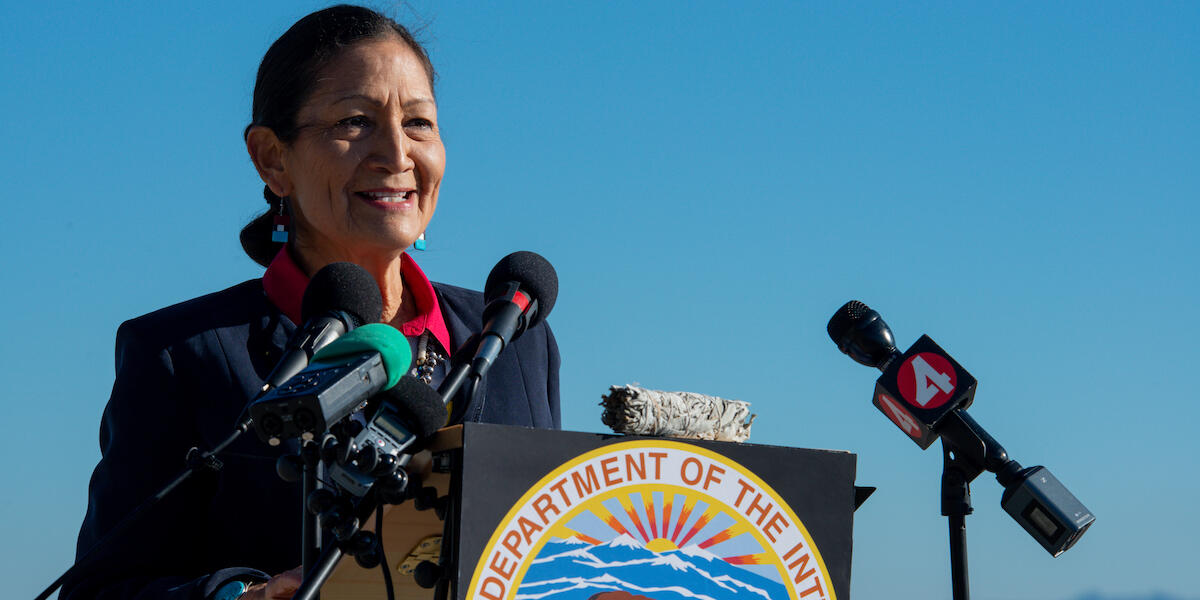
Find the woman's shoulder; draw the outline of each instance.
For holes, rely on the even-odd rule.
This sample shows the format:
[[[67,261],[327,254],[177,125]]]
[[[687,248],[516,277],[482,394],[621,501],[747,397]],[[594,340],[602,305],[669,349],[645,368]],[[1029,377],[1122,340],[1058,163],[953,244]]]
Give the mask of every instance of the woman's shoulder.
[[[481,319],[485,305],[483,292],[436,282],[432,282],[440,303],[444,318],[448,318],[451,314],[473,328],[479,327],[475,323]],[[448,322],[447,324],[453,332],[453,326]]]
[[[456,302],[471,305],[478,304],[481,311],[483,306],[484,297],[482,292],[448,284],[437,282],[431,282],[435,290],[439,295]]]
[[[432,283],[440,301],[443,315],[453,335],[457,324],[470,329],[462,336],[458,336],[460,340],[473,333],[478,332],[482,324],[482,318],[485,307],[485,300],[483,292],[437,282]],[[515,341],[518,346],[532,344],[555,344],[547,320],[543,320]]]
[[[119,327],[118,336],[136,335],[146,341],[156,340],[158,345],[169,345],[173,342],[193,337],[203,332],[226,327],[246,325],[263,317],[270,311],[272,306],[266,297],[260,279],[252,279],[225,289],[162,308],[126,321]]]

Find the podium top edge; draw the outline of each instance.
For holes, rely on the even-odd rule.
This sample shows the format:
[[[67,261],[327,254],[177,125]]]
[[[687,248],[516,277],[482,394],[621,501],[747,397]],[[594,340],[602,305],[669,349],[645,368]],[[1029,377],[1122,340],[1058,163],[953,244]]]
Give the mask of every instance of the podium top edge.
[[[616,439],[641,440],[659,440],[691,444],[726,444],[740,446],[799,450],[856,456],[854,452],[848,450],[815,448],[746,442],[740,442],[661,436],[630,435],[612,432],[588,431],[560,430],[542,430],[566,433],[602,436],[606,440]],[[471,428],[533,429],[537,428],[489,423],[471,422],[441,429],[436,433],[427,447],[434,452],[463,447],[464,425]]]

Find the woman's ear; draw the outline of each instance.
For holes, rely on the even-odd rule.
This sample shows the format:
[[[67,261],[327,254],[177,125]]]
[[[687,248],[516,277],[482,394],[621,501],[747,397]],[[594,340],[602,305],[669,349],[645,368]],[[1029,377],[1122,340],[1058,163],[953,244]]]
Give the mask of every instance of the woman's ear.
[[[286,170],[283,159],[285,145],[270,128],[262,126],[253,126],[247,132],[246,139],[247,151],[262,180],[276,196],[287,197],[291,192],[291,182]]]

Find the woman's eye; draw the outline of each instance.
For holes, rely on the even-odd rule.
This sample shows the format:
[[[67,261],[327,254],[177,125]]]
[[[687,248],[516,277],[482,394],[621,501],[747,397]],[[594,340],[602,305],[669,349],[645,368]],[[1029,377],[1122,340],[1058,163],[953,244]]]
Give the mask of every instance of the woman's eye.
[[[429,129],[433,129],[433,122],[424,118],[412,118],[404,122],[405,127],[411,127]]]
[[[361,128],[365,128],[370,125],[370,121],[367,117],[359,115],[343,119],[338,121],[337,125],[342,127]]]

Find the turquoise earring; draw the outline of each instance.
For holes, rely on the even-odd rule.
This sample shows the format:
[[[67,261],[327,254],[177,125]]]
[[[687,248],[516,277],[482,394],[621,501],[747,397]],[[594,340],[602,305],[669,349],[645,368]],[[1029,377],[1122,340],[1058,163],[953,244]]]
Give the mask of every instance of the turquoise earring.
[[[414,243],[413,248],[418,251],[425,251],[427,247],[426,242],[425,234],[426,233],[422,232]]]
[[[279,212],[273,219],[273,227],[271,235],[272,242],[277,243],[287,243],[288,239],[288,232],[290,224],[290,216],[285,214],[284,199],[280,199]]]

